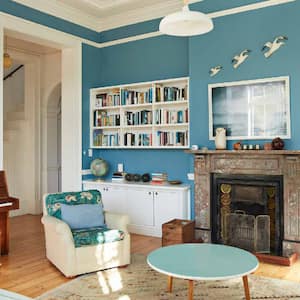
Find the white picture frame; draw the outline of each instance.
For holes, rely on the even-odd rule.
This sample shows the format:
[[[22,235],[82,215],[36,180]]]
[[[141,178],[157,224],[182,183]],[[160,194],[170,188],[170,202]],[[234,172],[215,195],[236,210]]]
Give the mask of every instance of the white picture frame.
[[[277,77],[251,80],[209,84],[208,89],[209,125],[209,140],[215,140],[215,129],[219,127],[226,128],[226,135],[228,140],[270,139],[277,137],[284,139],[291,139],[290,104],[290,85],[288,76]]]

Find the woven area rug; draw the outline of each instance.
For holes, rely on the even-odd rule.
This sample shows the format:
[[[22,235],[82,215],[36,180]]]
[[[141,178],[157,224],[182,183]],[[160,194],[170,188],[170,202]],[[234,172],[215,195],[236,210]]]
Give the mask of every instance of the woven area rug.
[[[161,274],[153,270],[147,265],[145,256],[139,255],[132,255],[132,264],[125,268],[119,268],[99,272],[81,276],[57,288],[42,295],[35,299],[44,300],[93,300],[97,299],[116,300],[135,300],[139,299],[146,300],[186,300],[188,288],[187,281],[179,279],[174,279],[173,286],[173,293],[166,292],[167,282],[167,276]],[[300,300],[300,283],[267,278],[251,275],[249,280],[251,299],[268,299],[281,300],[296,299]],[[245,299],[242,281],[242,279],[237,279],[224,281],[202,282],[196,281],[194,289],[194,300],[238,300]]]

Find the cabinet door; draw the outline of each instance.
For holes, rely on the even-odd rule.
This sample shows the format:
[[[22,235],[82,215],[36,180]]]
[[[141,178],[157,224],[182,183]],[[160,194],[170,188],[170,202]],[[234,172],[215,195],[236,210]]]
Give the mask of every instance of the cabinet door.
[[[127,196],[127,214],[129,215],[131,224],[136,225],[153,226],[154,224],[153,197],[153,192],[146,189],[142,189],[130,190],[129,188]]]
[[[111,212],[120,213],[126,213],[126,196],[127,192],[124,188],[116,186],[112,186],[101,183],[85,183],[84,185],[84,189],[96,189],[100,191],[104,208],[104,210]]]
[[[180,218],[181,220],[183,216],[182,207],[182,196],[180,192],[176,191],[155,191],[154,194],[155,219],[155,226],[160,229],[162,224],[175,218]]]
[[[120,213],[126,213],[126,190],[119,187],[105,186],[104,185],[100,191],[102,195],[102,199],[104,208],[104,210],[111,212]]]

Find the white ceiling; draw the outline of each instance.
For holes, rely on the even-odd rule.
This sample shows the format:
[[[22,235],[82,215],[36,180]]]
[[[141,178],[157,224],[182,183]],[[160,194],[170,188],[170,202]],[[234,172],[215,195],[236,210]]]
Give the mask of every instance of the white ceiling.
[[[14,1],[33,8],[47,13],[70,21],[97,31],[102,31],[118,27],[136,23],[161,17],[172,12],[177,11],[182,8],[183,0],[41,0],[12,0]],[[193,3],[202,1],[204,0],[190,0],[189,3]]]

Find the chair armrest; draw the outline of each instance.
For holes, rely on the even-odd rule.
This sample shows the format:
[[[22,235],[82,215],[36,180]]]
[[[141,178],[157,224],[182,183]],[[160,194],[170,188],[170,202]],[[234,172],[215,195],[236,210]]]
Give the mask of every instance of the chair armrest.
[[[128,215],[123,214],[113,213],[105,211],[104,213],[107,226],[112,229],[118,229],[128,233],[129,218]]]
[[[42,217],[41,222],[49,229],[57,233],[58,234],[63,235],[72,239],[73,241],[73,236],[70,228],[68,224],[61,220],[51,216],[50,216],[47,215]]]

